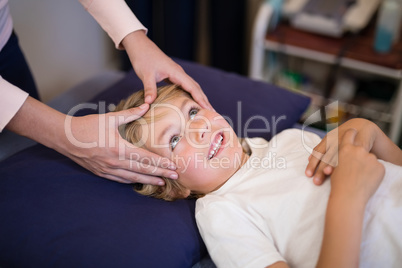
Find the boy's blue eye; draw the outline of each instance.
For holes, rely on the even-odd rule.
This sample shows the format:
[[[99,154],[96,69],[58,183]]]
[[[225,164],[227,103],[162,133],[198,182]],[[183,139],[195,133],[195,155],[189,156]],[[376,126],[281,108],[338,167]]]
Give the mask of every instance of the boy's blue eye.
[[[172,151],[173,151],[176,146],[180,140],[182,138],[179,136],[172,136],[172,138],[170,140],[170,147]]]
[[[181,139],[181,136],[179,136],[175,135],[171,137],[170,142],[170,147],[173,152],[174,149],[177,145]],[[189,116],[190,120],[194,119],[194,118],[199,111],[199,108],[194,107],[189,110]]]
[[[189,115],[190,119],[194,119],[195,115],[199,112],[199,109],[197,108],[191,108],[189,112]]]

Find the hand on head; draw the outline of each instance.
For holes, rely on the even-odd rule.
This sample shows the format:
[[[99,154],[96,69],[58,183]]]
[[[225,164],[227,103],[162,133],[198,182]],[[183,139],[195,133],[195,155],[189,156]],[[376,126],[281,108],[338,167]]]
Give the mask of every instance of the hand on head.
[[[139,183],[159,185],[163,185],[164,181],[159,176],[176,179],[177,175],[174,163],[167,159],[161,157],[146,150],[137,147],[123,139],[120,135],[118,129],[119,125],[127,123],[137,119],[145,113],[149,107],[147,103],[139,107],[117,112],[113,112],[102,115],[90,115],[82,117],[68,117],[65,124],[65,131],[70,142],[68,152],[63,153],[82,166],[93,172],[95,174],[108,179],[124,183]],[[99,122],[104,122],[102,126]],[[94,137],[99,137],[94,141]]]
[[[123,39],[122,43],[130,59],[136,73],[143,83],[145,92],[145,102],[150,104],[155,100],[157,92],[156,82],[157,83],[163,80],[167,80],[175,84],[180,85],[185,90],[190,93],[195,101],[203,108],[214,110],[200,87],[201,86],[185,73],[185,71],[181,67],[165,54],[147,37],[143,31],[137,31],[130,34]]]

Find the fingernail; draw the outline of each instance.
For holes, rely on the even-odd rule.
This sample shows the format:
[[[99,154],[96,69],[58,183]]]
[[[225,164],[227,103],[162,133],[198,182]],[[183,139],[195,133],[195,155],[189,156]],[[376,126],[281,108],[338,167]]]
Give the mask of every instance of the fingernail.
[[[317,185],[318,184],[320,183],[320,178],[316,177],[315,176],[314,181]]]
[[[164,181],[159,181],[158,184],[159,186],[163,186],[165,184]]]
[[[147,104],[143,103],[145,104],[140,105],[139,108],[141,109],[145,109],[147,106]]]
[[[306,173],[307,176],[310,177],[312,176],[312,174],[311,170],[307,170]]]
[[[149,95],[148,94],[145,98],[145,102],[148,103],[152,102],[151,101],[151,96]]]
[[[167,167],[169,168],[168,169],[172,170],[176,170],[177,169],[175,165],[171,165]]]
[[[172,179],[177,179],[178,177],[178,175],[176,174],[171,174],[170,177]]]

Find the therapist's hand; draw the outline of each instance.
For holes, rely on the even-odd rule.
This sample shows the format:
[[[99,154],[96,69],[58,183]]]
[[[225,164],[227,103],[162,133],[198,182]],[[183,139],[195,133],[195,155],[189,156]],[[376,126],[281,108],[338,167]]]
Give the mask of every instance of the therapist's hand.
[[[63,153],[73,160],[77,163],[99,176],[122,183],[138,183],[160,185],[164,185],[163,180],[157,176],[160,176],[173,179],[177,179],[176,167],[169,159],[161,157],[144,149],[137,147],[123,139],[120,135],[118,129],[119,125],[128,123],[137,119],[145,113],[148,109],[149,105],[145,103],[139,107],[117,112],[112,112],[102,115],[97,114],[80,117],[67,117],[65,121],[65,132],[66,136],[69,141],[67,148]]]
[[[80,117],[67,116],[32,98],[28,97],[20,109],[6,127],[9,130],[32,139],[61,153],[92,172],[104,178],[124,183],[132,183],[137,182],[146,184],[163,185],[164,181],[159,176],[175,179],[177,175],[174,163],[167,159],[132,145],[122,138],[118,131],[119,125],[132,121],[143,115],[149,108],[149,104],[145,104],[140,108],[133,108],[128,110],[103,114],[97,114]]]
[[[129,57],[135,72],[142,81],[144,86],[145,96],[145,102],[151,104],[155,99],[157,95],[157,88],[156,83],[164,80],[168,80],[172,83],[179,85],[185,90],[191,94],[193,98],[201,107],[212,110],[214,110],[200,87],[201,86],[185,73],[185,71],[181,67],[159,49],[146,35],[144,31],[140,30],[131,33],[123,39],[122,43]]]

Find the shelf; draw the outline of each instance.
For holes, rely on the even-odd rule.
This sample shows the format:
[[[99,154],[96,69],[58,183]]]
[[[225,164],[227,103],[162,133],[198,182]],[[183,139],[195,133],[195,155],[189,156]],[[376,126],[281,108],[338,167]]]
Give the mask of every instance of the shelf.
[[[346,35],[342,38],[335,38],[314,34],[293,28],[288,23],[281,23],[274,31],[266,34],[265,39],[265,45],[267,49],[280,52],[284,50],[288,53],[297,56],[313,59],[327,63],[335,63],[337,56],[343,48],[345,50],[341,60],[341,66],[357,69],[362,69],[385,76],[397,79],[402,79],[402,38],[398,43],[394,44],[391,51],[385,54],[376,53],[373,48],[375,27],[372,23],[357,36]]]
[[[287,45],[278,43],[269,40],[265,40],[265,48],[268,50],[286,54],[288,55],[295,56],[307,59],[313,59],[320,62],[331,64],[336,64],[336,56],[316,51],[310,49],[302,48],[286,44]],[[363,70],[366,72],[395,79],[402,79],[402,69],[393,69],[368,63],[353,59],[349,58],[342,58],[340,61],[340,66],[356,70]],[[401,53],[402,56],[402,50]]]
[[[261,5],[254,25],[250,56],[250,68],[249,73],[251,78],[271,82],[277,67],[274,62],[270,62],[272,58],[266,56],[266,52],[274,52],[307,60],[319,62],[333,66],[337,65],[343,69],[356,70],[361,73],[373,75],[381,77],[385,79],[396,81],[396,85],[395,94],[392,101],[388,103],[389,110],[384,111],[380,111],[378,116],[387,126],[383,130],[397,144],[401,140],[402,128],[402,28],[399,41],[393,45],[391,51],[385,54],[377,53],[373,48],[375,33],[375,18],[371,21],[367,27],[355,35],[348,33],[340,38],[335,38],[308,32],[291,27],[288,22],[280,22],[274,31],[267,32],[269,21],[270,23],[271,9],[268,2]],[[347,110],[369,111],[358,104],[349,103],[344,105]],[[324,95],[324,87],[322,91]]]

